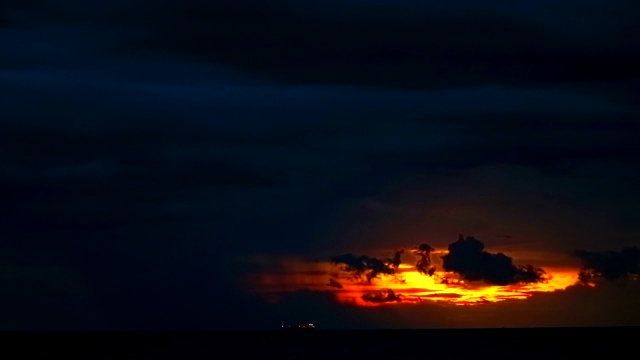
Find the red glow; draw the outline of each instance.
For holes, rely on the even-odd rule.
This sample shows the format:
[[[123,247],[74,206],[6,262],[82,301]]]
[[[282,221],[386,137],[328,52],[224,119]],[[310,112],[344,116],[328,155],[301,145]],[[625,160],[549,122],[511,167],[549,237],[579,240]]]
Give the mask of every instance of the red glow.
[[[287,293],[302,290],[331,293],[338,302],[360,306],[401,305],[427,301],[449,303],[462,306],[499,302],[507,300],[524,300],[536,293],[560,291],[577,283],[579,269],[571,267],[544,268],[548,275],[545,282],[499,286],[460,280],[456,274],[437,271],[432,277],[417,272],[414,266],[401,264],[396,275],[381,275],[370,283],[365,280],[356,279],[344,274],[340,274],[339,267],[328,262],[306,262],[299,260],[283,260],[279,264],[281,270],[277,272],[254,274],[247,279],[250,290],[268,301],[276,302],[282,299]],[[376,302],[365,300],[373,298],[364,295],[383,291],[385,295],[389,288],[399,300],[386,300],[377,302],[380,298],[373,297]],[[329,286],[329,277],[336,279],[342,287]],[[448,282],[443,282],[444,277],[448,278]]]

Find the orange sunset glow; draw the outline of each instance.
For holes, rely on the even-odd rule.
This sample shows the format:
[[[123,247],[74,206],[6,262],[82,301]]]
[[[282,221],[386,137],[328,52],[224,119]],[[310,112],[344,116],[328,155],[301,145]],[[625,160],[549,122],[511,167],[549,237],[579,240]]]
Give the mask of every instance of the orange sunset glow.
[[[339,265],[328,261],[305,261],[298,259],[261,259],[263,263],[269,262],[278,264],[278,270],[253,275],[247,279],[249,289],[267,301],[278,302],[287,294],[297,291],[312,291],[332,294],[337,302],[361,306],[395,306],[423,302],[438,302],[456,305],[476,305],[511,300],[524,300],[538,293],[559,291],[577,283],[579,268],[563,267],[543,268],[546,273],[543,281],[532,283],[522,283],[498,286],[479,281],[462,281],[459,275],[452,272],[436,271],[430,276],[418,271],[415,265],[408,263],[401,263],[394,274],[382,274],[368,282],[366,278],[359,278],[344,272]],[[447,251],[434,251],[435,255],[447,254]],[[437,269],[442,269],[441,264],[436,264]]]

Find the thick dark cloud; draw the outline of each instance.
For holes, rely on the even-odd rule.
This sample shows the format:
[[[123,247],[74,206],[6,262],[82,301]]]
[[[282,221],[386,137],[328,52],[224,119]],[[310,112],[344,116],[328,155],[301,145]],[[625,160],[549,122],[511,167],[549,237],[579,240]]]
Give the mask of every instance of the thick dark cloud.
[[[280,172],[266,169],[265,163],[229,148],[280,146],[280,141],[258,133],[240,132],[214,124],[195,121],[189,106],[178,105],[183,117],[176,117],[174,100],[163,101],[156,96],[147,97],[127,86],[122,73],[109,80],[86,69],[70,75],[63,71],[21,72],[1,71],[4,115],[0,119],[0,200],[0,235],[3,239],[0,250],[10,261],[0,261],[0,276],[5,276],[5,263],[22,262],[29,266],[62,268],[64,277],[79,277],[78,293],[52,288],[45,282],[19,278],[1,285],[11,296],[4,297],[2,317],[6,319],[5,328],[36,329],[210,328],[223,327],[237,320],[237,314],[224,314],[219,307],[241,302],[245,295],[238,288],[238,273],[230,249],[243,247],[241,239],[255,239],[252,248],[271,247],[262,237],[270,222],[264,205],[275,203],[272,198],[256,203],[256,199],[285,188],[287,184]],[[253,220],[238,215],[252,208]]]
[[[395,251],[394,250],[393,256],[391,259],[391,264],[394,268],[397,271],[402,262],[402,256],[405,252],[405,250],[403,249],[399,249]]]
[[[402,300],[400,296],[396,295],[392,289],[384,289],[380,290],[374,291],[362,295],[362,300],[373,303],[401,302]]]
[[[431,251],[436,250],[428,244],[424,243],[419,245],[417,250],[413,250],[415,255],[419,256],[419,259],[416,265],[416,268],[420,273],[427,274],[430,276],[435,272],[436,268],[431,266],[431,260],[430,255]]]
[[[617,251],[611,251],[593,252],[582,250],[576,251],[576,255],[583,263],[583,269],[580,274],[580,279],[585,282],[601,278],[608,280],[621,280],[640,275],[640,248],[636,247],[630,247]]]
[[[520,283],[531,283],[544,281],[545,272],[541,269],[528,265],[518,267],[514,265],[511,258],[502,253],[492,254],[484,250],[484,244],[480,241],[472,237],[463,238],[460,234],[460,238],[455,242],[449,245],[449,254],[442,256],[444,269],[458,273],[464,280],[475,281],[483,281],[497,285],[504,285]]]
[[[126,31],[128,35],[119,37],[121,51],[139,55],[153,53],[157,56],[190,57],[223,64],[264,77],[292,83],[328,83],[400,88],[427,88],[484,84],[537,85],[547,83],[575,83],[573,89],[587,89],[589,82],[629,91],[629,81],[638,78],[638,27],[634,20],[640,9],[633,0],[620,0],[605,4],[577,2],[556,5],[527,3],[518,5],[495,4],[491,11],[465,1],[455,6],[410,3],[350,4],[322,1],[315,5],[303,5],[286,0],[268,1],[251,0],[239,1],[224,0],[209,2],[195,0],[150,2],[138,1],[100,2],[100,6],[90,6],[77,1],[48,2],[34,1],[26,5],[16,2],[5,6],[5,17],[24,22],[61,22],[85,26],[102,27]]]
[[[631,46],[614,50],[604,47],[595,47],[587,42],[577,42],[559,31],[553,31],[513,16],[498,15],[489,13],[423,12],[421,17],[408,21],[404,19],[377,19],[354,21],[348,18],[334,19],[302,15],[290,10],[286,2],[245,1],[241,2],[221,1],[210,3],[187,1],[174,10],[172,18],[160,19],[160,33],[154,33],[146,43],[150,46],[182,52],[285,81],[297,83],[348,83],[375,86],[413,88],[449,86],[466,86],[479,83],[530,84],[549,82],[595,81],[600,82],[628,80],[640,76],[635,66],[639,55]]]
[[[182,217],[194,219],[197,215],[193,213],[207,192],[240,189],[261,189],[282,186],[281,180],[244,164],[239,159],[210,150],[215,141],[210,129],[186,129],[178,127],[174,129],[119,129],[86,131],[68,131],[53,127],[32,128],[13,124],[1,124],[0,140],[5,149],[0,156],[0,182],[4,191],[5,215],[2,219],[3,228],[41,226],[46,227],[119,225],[135,223],[173,221]]]
[[[335,279],[334,278],[330,278],[328,283],[327,286],[334,287],[340,289],[343,287],[342,284]]]
[[[548,173],[571,173],[575,165],[582,162],[603,159],[613,159],[617,161],[636,162],[640,151],[636,142],[626,135],[639,130],[640,125],[634,111],[628,114],[608,115],[585,114],[579,115],[570,113],[550,115],[535,114],[480,116],[470,114],[466,116],[445,116],[439,121],[458,129],[456,135],[461,143],[437,154],[430,149],[418,147],[374,152],[365,155],[362,159],[368,163],[413,167],[419,167],[425,171],[445,171],[450,169],[469,168],[489,163],[520,164],[534,167]],[[475,139],[480,133],[483,137]],[[637,173],[633,170],[629,169],[630,173]]]
[[[381,260],[374,257],[363,256],[358,256],[351,254],[345,254],[341,255],[330,257],[331,262],[342,266],[340,270],[359,279],[364,275],[366,279],[369,283],[380,275],[384,274],[391,275],[395,273],[395,269],[392,262],[389,259],[385,260]]]

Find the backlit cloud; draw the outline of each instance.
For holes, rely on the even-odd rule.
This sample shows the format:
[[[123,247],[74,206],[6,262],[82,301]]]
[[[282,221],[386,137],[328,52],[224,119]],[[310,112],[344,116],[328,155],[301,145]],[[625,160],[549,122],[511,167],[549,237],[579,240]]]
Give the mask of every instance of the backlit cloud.
[[[299,291],[312,291],[331,294],[337,302],[365,306],[403,304],[413,304],[425,301],[458,305],[479,305],[510,300],[525,300],[537,293],[552,292],[564,289],[578,282],[578,268],[551,268],[547,271],[528,265],[514,266],[512,258],[501,253],[493,254],[484,250],[484,244],[472,237],[462,238],[451,243],[448,250],[438,250],[423,242],[414,253],[418,260],[415,264],[397,262],[395,267],[393,258],[381,259],[364,255],[358,256],[351,254],[330,257],[330,261],[307,262],[299,260],[293,261],[282,258],[278,260],[281,265],[278,273],[270,272],[267,267],[246,279],[249,290],[274,301],[286,298],[289,293]],[[432,253],[441,254],[443,267],[438,271],[428,256]],[[394,256],[402,255],[402,251],[395,250]]]
[[[480,241],[472,237],[463,238],[461,234],[459,239],[448,246],[449,253],[443,257],[443,265],[445,270],[456,272],[461,275],[463,279],[473,281],[485,281],[492,284],[503,285],[522,283],[531,283],[540,282],[545,280],[545,274],[544,270],[528,265],[518,267],[514,265],[511,258],[502,253],[492,254],[484,250],[484,244]]]
[[[579,276],[583,282],[588,282],[599,278],[603,278],[607,280],[622,280],[632,278],[637,278],[640,274],[640,248],[636,247],[631,247],[616,251],[607,251],[593,252],[582,250],[576,251],[576,256],[582,260],[583,264],[583,268]]]
[[[359,278],[364,275],[369,284],[374,279],[381,275],[391,275],[395,273],[395,270],[393,261],[387,260],[386,261],[378,259],[374,257],[362,256],[358,256],[351,254],[342,255],[331,257],[331,262],[337,264],[341,265],[340,269],[344,272],[352,275],[357,278]]]

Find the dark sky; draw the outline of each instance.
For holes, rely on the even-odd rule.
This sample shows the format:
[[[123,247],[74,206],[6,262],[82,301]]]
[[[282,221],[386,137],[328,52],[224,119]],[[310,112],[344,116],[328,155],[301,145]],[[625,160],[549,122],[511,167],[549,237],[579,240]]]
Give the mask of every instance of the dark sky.
[[[640,25],[640,3],[635,0],[478,1],[338,0],[297,1],[293,0],[93,0],[4,0],[0,7],[0,327],[13,329],[270,328],[284,320],[320,317],[333,327],[407,327],[496,325],[496,303],[482,310],[454,310],[433,305],[410,310],[366,309],[339,306],[322,294],[299,292],[274,306],[248,294],[241,279],[252,270],[243,259],[253,256],[286,256],[311,259],[346,252],[377,251],[426,241],[443,249],[462,232],[482,239],[488,247],[510,247],[548,254],[548,263],[577,249],[602,252],[640,244]],[[640,293],[637,288],[606,285],[592,289],[573,289],[502,307],[517,325],[596,325],[640,322],[640,312],[627,312]],[[545,318],[530,309],[551,309]]]

